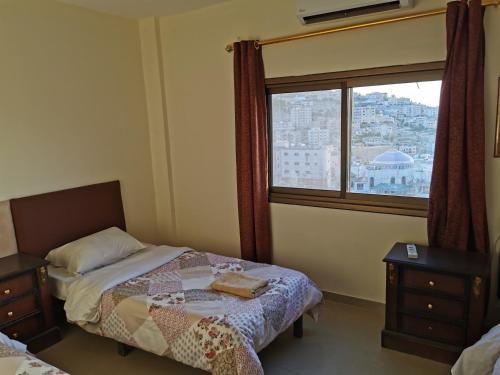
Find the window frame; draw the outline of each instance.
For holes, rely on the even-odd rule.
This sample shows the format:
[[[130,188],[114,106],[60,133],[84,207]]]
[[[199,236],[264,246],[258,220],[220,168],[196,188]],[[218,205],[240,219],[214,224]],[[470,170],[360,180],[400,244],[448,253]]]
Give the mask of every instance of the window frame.
[[[350,132],[351,100],[352,88],[362,86],[390,84],[437,80],[442,80],[445,64],[444,60],[435,62],[338,72],[286,77],[272,78],[266,79],[266,94],[268,109],[268,126],[269,202],[275,203],[352,210],[358,211],[421,217],[427,217],[428,203],[428,198],[355,193],[349,192],[347,188],[350,163]],[[273,187],[273,160],[272,95],[285,93],[315,91],[341,88],[341,114],[340,191],[310,189],[287,187]]]

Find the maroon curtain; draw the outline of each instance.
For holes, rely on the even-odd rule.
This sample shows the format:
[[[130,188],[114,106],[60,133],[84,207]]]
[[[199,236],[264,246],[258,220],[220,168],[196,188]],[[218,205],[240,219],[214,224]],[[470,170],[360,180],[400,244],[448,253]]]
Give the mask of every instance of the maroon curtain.
[[[484,100],[484,45],[483,10],[480,0],[471,0],[469,6],[466,0],[449,2],[446,21],[447,31],[447,58],[441,95],[433,170],[429,201],[428,228],[429,242],[431,246],[456,249],[462,251],[488,252],[488,231],[486,215],[484,161],[485,157]]]
[[[271,262],[271,241],[270,218],[268,195],[268,145],[267,112],[264,69],[261,48],[253,41],[243,41],[234,44],[234,68],[236,143],[237,175],[238,201],[241,253],[242,258],[248,260],[269,263]]]

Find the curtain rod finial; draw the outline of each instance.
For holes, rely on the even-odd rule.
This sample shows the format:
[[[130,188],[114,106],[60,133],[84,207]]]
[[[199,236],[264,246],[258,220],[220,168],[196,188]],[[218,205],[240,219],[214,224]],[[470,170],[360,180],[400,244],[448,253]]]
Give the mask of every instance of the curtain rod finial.
[[[227,44],[225,48],[226,52],[230,53],[233,52],[234,49],[232,44]]]

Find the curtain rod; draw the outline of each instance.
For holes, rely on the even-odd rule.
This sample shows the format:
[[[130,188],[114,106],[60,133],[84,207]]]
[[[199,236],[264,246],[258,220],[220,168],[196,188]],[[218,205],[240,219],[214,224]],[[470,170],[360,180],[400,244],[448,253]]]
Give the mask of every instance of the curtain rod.
[[[286,42],[308,38],[336,33],[344,31],[366,28],[381,25],[429,17],[444,14],[446,14],[448,8],[441,8],[433,10],[410,14],[397,17],[380,19],[367,22],[360,23],[344,26],[331,28],[315,31],[268,39],[256,41],[258,46],[262,46]],[[496,6],[500,5],[500,0],[483,0],[482,5],[485,6]],[[228,44],[225,49],[229,53],[233,51],[233,44]]]

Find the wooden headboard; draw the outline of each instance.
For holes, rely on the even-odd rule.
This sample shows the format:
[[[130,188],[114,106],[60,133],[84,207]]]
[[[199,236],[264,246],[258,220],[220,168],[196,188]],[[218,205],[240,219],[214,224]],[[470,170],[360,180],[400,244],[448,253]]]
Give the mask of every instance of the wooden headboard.
[[[11,208],[19,252],[33,255],[39,257],[45,257],[49,251],[66,243],[113,226],[126,230],[120,185],[119,181],[108,182],[11,200]]]

